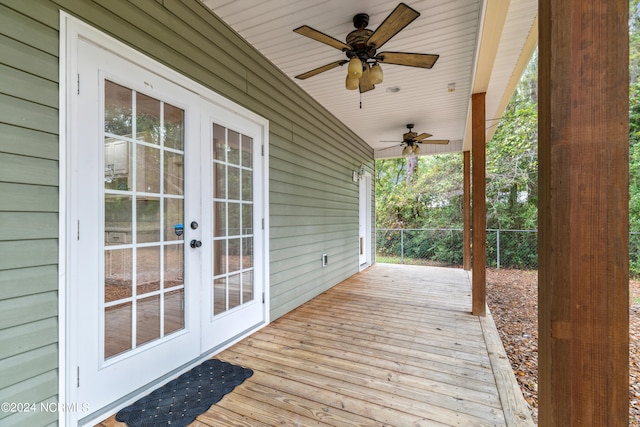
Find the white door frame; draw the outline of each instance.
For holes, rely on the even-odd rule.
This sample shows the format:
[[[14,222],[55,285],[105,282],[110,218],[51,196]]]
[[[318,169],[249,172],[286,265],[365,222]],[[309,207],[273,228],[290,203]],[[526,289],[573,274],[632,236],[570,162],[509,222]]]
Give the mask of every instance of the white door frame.
[[[371,265],[372,261],[371,241],[372,227],[372,222],[371,218],[372,214],[372,175],[368,172],[364,172],[359,178],[359,238],[364,240],[359,242],[359,251],[365,250],[363,254],[359,254],[358,261],[360,271]]]
[[[72,295],[70,291],[75,236],[78,231],[76,219],[71,216],[75,210],[71,198],[72,172],[69,168],[75,164],[75,153],[71,152],[72,142],[80,138],[74,124],[79,106],[75,96],[79,89],[78,74],[78,43],[82,38],[117,54],[142,67],[156,73],[186,89],[198,94],[205,100],[255,123],[260,127],[264,153],[262,175],[265,186],[261,201],[264,220],[264,231],[261,248],[255,248],[263,257],[262,270],[265,298],[265,322],[261,327],[269,323],[269,227],[268,172],[269,124],[267,120],[200,85],[181,74],[159,63],[64,12],[60,12],[60,50],[59,93],[60,104],[59,123],[59,276],[58,280],[59,300],[58,314],[59,322],[59,403],[65,407],[77,405],[77,411],[60,412],[59,422],[61,426],[84,424],[93,424],[105,416],[134,401],[138,396],[131,396],[126,400],[119,401],[103,409],[87,407],[77,400],[76,386],[77,346],[79,340],[74,323],[80,320],[74,318]],[[245,336],[241,336],[214,349],[203,350],[201,356],[169,373],[158,382],[170,380],[213,354],[231,345]]]

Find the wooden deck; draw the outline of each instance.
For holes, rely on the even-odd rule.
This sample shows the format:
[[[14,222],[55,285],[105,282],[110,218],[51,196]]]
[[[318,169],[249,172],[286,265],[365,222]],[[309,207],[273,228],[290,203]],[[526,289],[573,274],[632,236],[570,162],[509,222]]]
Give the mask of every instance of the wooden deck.
[[[468,273],[458,269],[377,264],[347,280],[219,354],[217,358],[253,369],[254,375],[198,418],[192,426],[389,426],[494,426],[533,425],[490,316],[480,318],[471,315],[471,293]],[[112,417],[101,425],[107,426],[120,425]]]

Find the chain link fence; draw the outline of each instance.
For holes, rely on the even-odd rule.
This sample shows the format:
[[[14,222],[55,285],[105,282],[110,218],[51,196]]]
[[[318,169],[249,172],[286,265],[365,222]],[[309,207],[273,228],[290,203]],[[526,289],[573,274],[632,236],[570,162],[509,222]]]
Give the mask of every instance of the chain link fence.
[[[630,232],[629,241],[629,251],[630,261],[629,265],[630,275],[633,278],[640,278],[640,232]]]
[[[461,266],[463,261],[463,229],[376,229],[376,256],[378,262],[414,264],[420,265]],[[488,229],[486,237],[487,247],[487,267],[510,268],[529,270],[534,270],[538,268],[537,255],[537,230],[506,230]],[[640,236],[638,236],[638,251],[640,255]]]
[[[376,257],[378,262],[444,266],[461,266],[463,262],[463,229],[376,229]],[[537,248],[537,230],[506,230],[488,229],[486,233],[487,267],[508,268],[527,270],[534,270],[538,269]],[[629,239],[629,271],[632,278],[640,278],[640,232],[630,232]]]

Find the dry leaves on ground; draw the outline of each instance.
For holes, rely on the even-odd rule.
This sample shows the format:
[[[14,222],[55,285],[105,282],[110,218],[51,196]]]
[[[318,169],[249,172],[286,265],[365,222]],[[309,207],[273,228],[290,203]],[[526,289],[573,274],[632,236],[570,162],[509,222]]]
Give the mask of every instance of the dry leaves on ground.
[[[524,397],[530,407],[533,419],[537,424],[538,398],[538,351],[537,296],[537,271],[529,271],[502,269],[487,269],[487,298],[490,310]],[[630,426],[640,427],[640,358],[640,351],[637,346],[640,341],[640,281],[631,281],[630,286],[630,375],[629,404]]]

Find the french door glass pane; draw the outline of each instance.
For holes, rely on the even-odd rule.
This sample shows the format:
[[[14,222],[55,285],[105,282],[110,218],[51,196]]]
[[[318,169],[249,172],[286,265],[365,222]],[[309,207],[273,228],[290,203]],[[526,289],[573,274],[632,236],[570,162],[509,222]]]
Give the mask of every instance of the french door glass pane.
[[[185,248],[180,243],[175,245],[168,245],[164,247],[164,288],[166,289],[184,285],[184,264],[183,260],[184,256],[183,252]]]
[[[109,81],[105,81],[105,124],[104,128],[105,132],[118,135],[132,135],[132,99],[133,93],[130,89]]]
[[[161,246],[153,246],[151,247],[143,247],[137,248],[137,266],[136,273],[137,295],[140,295],[160,290],[161,286],[160,280],[161,266],[160,260]]]
[[[132,177],[130,172],[131,148],[132,144],[128,141],[115,137],[105,137],[104,146],[105,168],[105,189],[126,191],[131,189],[132,185],[131,179]]]
[[[241,135],[234,131],[228,129],[227,144],[227,161],[229,164],[238,165],[240,161],[240,147]]]
[[[214,295],[213,314],[216,315],[223,313],[227,310],[226,293],[226,276],[221,278],[215,279],[213,281],[214,291]]]
[[[104,359],[110,358],[164,337],[185,327],[184,238],[184,134],[185,112],[180,108],[110,81],[105,81],[104,106],[104,232]]]
[[[184,230],[184,221],[183,214],[184,210],[182,198],[164,198],[164,241],[181,241]]]
[[[138,299],[136,306],[136,344],[137,346],[154,340],[160,337],[160,295],[155,295],[150,297]]]
[[[131,349],[132,325],[132,302],[126,302],[124,303],[110,306],[105,308],[105,359],[124,352]]]
[[[158,100],[140,93],[136,93],[136,139],[139,140],[154,144],[160,144],[161,129],[160,116],[161,102]]]
[[[178,290],[167,292],[165,295],[165,306],[164,315],[165,335],[166,335],[184,328],[184,289],[176,289]]]
[[[180,153],[176,153],[165,151],[164,156],[164,190],[165,194],[169,194],[182,195],[184,186],[184,167],[183,155]]]
[[[132,227],[132,197],[130,196],[115,194],[105,194],[104,202],[105,222],[105,246],[118,245],[131,243]]]
[[[254,300],[253,265],[253,164],[253,139],[230,129],[214,124],[213,128],[212,155],[213,186],[212,199],[213,223],[213,277],[211,282],[213,286],[213,314],[217,315]]]
[[[105,251],[105,276],[104,299],[106,303],[118,300],[126,299],[132,296],[132,285],[133,281],[132,274],[132,249],[117,249],[113,250]]]
[[[160,193],[160,149],[153,147],[145,146],[137,144],[136,169],[136,189],[138,192],[151,193]]]
[[[228,277],[228,281],[229,285],[229,291],[228,289],[229,297],[229,309],[239,306],[242,302],[241,295],[241,282],[240,284],[241,274],[235,274]]]
[[[184,111],[181,109],[165,103],[164,106],[164,131],[165,135],[164,146],[175,150],[184,151]]]
[[[160,241],[160,213],[161,207],[160,202],[160,198],[140,195],[141,196],[136,197],[136,237],[137,243],[158,242]]]
[[[253,139],[247,136],[242,135],[242,143],[241,148],[242,152],[241,157],[242,165],[250,169],[252,168]]]

